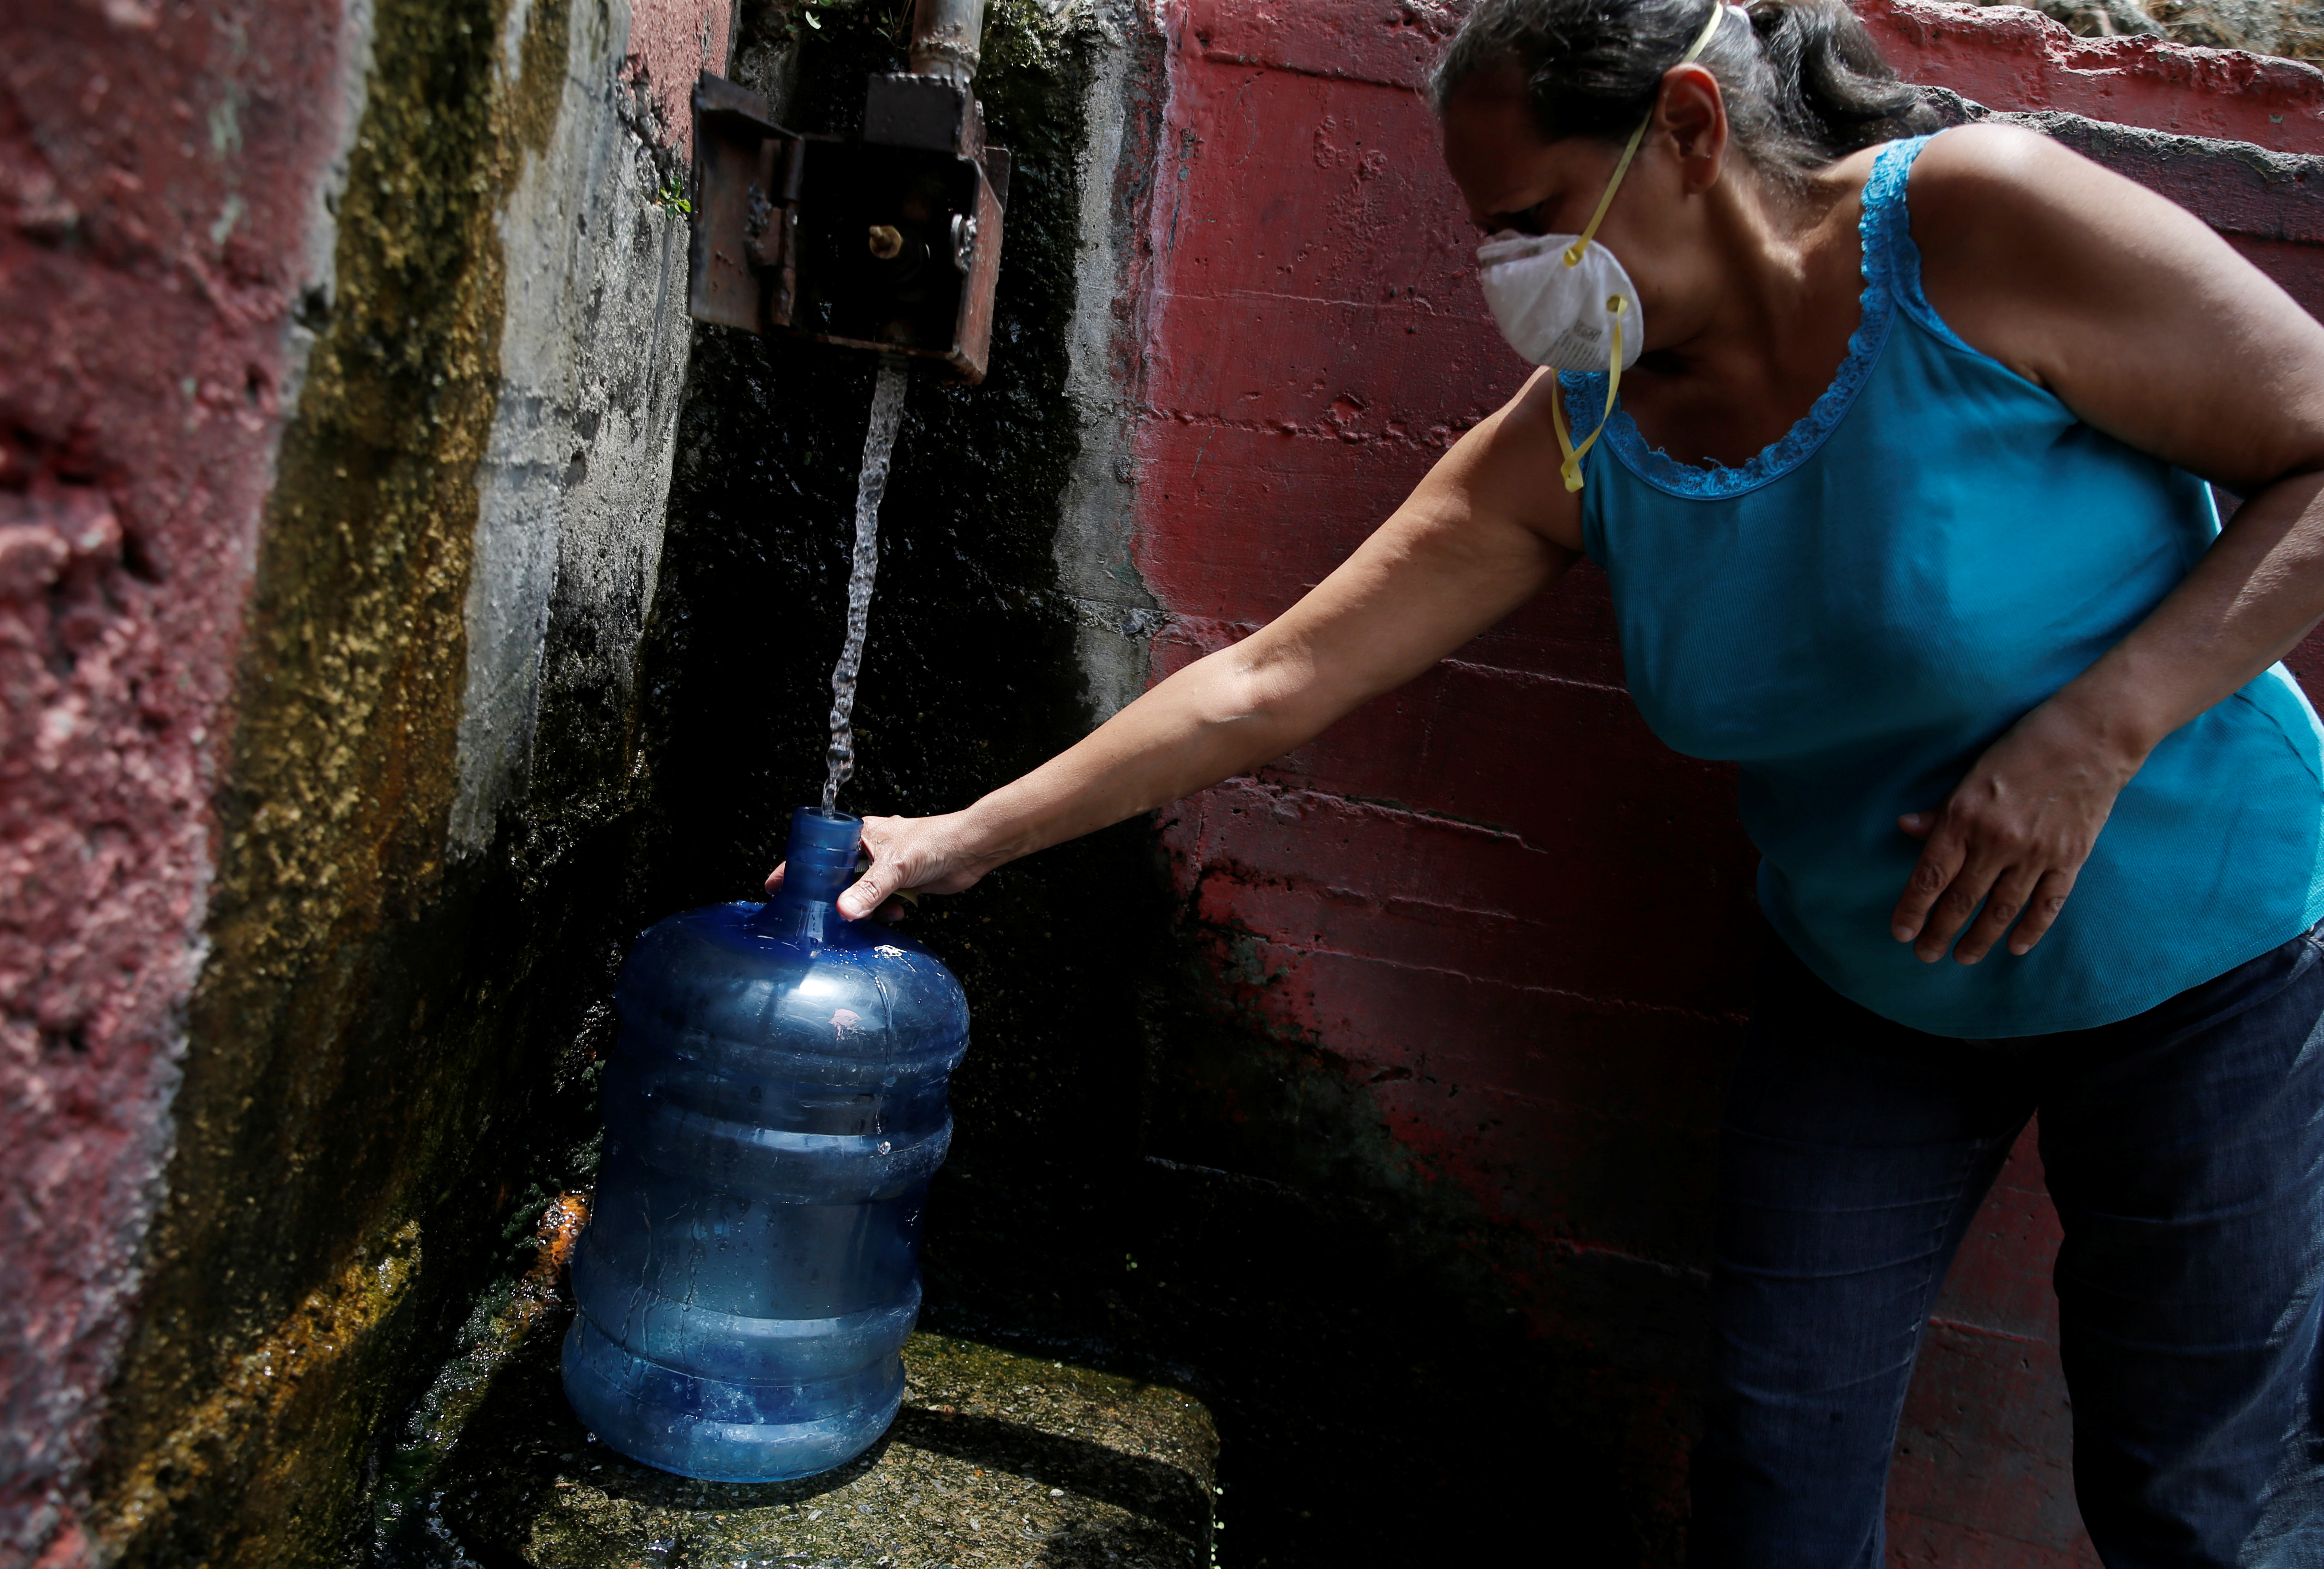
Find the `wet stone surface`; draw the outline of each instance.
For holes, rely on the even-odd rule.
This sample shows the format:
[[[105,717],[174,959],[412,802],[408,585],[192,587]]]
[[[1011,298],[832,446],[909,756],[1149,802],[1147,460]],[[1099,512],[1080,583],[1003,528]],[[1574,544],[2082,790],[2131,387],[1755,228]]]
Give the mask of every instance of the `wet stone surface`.
[[[1167,1569],[1207,1565],[1217,1435],[1203,1404],[1176,1389],[923,1333],[908,1344],[906,1403],[890,1432],[857,1461],[825,1475],[787,1483],[740,1485],[696,1482],[634,1464],[592,1438],[566,1408],[555,1371],[560,1324],[529,1340],[462,1439],[430,1504],[430,1533],[469,1565],[567,1569]]]

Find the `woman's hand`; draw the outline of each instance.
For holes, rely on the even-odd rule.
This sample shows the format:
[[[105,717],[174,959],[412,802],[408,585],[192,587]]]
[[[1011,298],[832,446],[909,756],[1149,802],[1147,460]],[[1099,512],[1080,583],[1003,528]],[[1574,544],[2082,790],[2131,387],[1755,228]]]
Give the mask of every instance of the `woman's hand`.
[[[2007,933],[2010,952],[2022,956],[2034,946],[2056,919],[2122,789],[2144,761],[2144,751],[2116,739],[2121,727],[2098,723],[2063,693],[2032,711],[1985,752],[1940,809],[1900,817],[1902,831],[1927,843],[1892,918],[1892,934],[1925,963],[1938,962],[1974,912],[1978,918],[1953,950],[1957,963],[1976,964]]]
[[[862,844],[872,860],[858,881],[842,893],[837,902],[841,916],[853,921],[877,911],[882,920],[892,921],[901,917],[904,907],[893,897],[900,892],[922,891],[943,894],[965,891],[1008,856],[973,848],[968,828],[968,811],[923,817],[869,817],[863,822]],[[784,869],[779,864],[767,879],[766,890],[770,896],[782,886]]]

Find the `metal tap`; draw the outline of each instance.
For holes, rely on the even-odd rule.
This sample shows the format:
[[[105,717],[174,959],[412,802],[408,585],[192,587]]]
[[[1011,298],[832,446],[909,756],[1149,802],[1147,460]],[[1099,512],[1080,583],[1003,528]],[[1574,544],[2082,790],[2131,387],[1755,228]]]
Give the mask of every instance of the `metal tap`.
[[[911,358],[939,378],[975,383],[985,375],[1010,171],[1008,152],[984,144],[982,106],[972,94],[984,0],[917,0],[909,72],[870,78],[861,141],[793,133],[772,122],[764,97],[706,72],[694,91],[696,158],[688,310],[696,318],[755,332],[787,331],[854,351]]]

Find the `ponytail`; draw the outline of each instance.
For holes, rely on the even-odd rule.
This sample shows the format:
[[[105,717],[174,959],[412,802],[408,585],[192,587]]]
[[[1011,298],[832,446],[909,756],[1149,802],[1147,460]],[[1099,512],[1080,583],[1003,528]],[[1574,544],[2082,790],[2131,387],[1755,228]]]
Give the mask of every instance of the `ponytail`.
[[[1753,0],[1746,13],[1730,10],[1698,58],[1720,82],[1736,144],[1757,168],[1787,179],[1866,146],[1935,127],[1936,118],[1917,90],[1896,78],[1844,0]],[[1545,141],[1570,135],[1623,137],[1654,109],[1663,77],[1708,21],[1704,0],[1478,0],[1434,70],[1429,94],[1440,115],[1462,84],[1481,70],[1510,63],[1524,72],[1531,114]]]
[[[1760,55],[1768,67],[1777,115],[1819,162],[1904,134],[1933,128],[1937,121],[1917,90],[1898,79],[1858,18],[1840,0],[1753,0],[1747,12]]]

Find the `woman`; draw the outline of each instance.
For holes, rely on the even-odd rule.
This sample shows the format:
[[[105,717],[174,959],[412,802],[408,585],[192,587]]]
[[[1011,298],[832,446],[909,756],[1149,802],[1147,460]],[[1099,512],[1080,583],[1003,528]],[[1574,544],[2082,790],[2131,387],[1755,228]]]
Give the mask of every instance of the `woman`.
[[[2324,737],[2279,660],[2324,610],[2324,329],[2184,211],[2026,131],[1978,125],[1912,138],[1917,107],[1837,0],[1479,0],[1434,79],[1448,166],[1481,230],[1486,295],[1513,346],[1549,369],[1452,448],[1402,508],[1338,570],[1268,628],[1168,678],[1071,751],[958,814],[867,824],[872,863],[842,909],[866,915],[899,890],[960,891],[1006,861],[1163,804],[1294,749],[1364,700],[1406,682],[1591,556],[1610,579],[1629,682],[1642,714],[1679,751],[1737,761],[1772,941],[1722,1132],[1708,1426],[1696,1460],[1690,1563],[1810,1568],[1881,1563],[1884,1477],[1914,1352],[1947,1263],[2014,1137],[2034,1112],[2066,1237],[2056,1273],[2083,1516],[2110,1566],[2312,1562],[2324,1549],[2310,1389],[2323,1258],[2324,1039]],[[2204,481],[2246,498],[2222,533]]]

